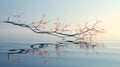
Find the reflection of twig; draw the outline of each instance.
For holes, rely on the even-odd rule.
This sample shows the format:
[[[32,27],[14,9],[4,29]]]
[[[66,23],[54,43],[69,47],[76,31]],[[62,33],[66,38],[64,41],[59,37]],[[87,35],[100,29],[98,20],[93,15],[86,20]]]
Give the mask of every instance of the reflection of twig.
[[[13,62],[16,63],[20,63],[21,59],[22,58],[17,57],[13,57],[14,55],[18,55],[16,54],[10,54],[9,52],[8,57],[8,59]]]
[[[48,44],[51,44],[49,43],[47,44],[48,43],[37,43],[39,44],[34,44],[30,46],[32,49],[11,49],[7,51],[10,51],[6,54],[8,54],[8,59],[11,60],[11,61],[16,63],[20,62],[20,58],[18,58],[20,57],[16,58],[12,56],[23,54],[27,54],[32,52],[32,56],[34,56],[35,52],[38,52],[39,55],[43,56],[44,60],[44,63],[47,63],[47,60],[46,55],[49,53],[47,51],[43,50],[40,49],[44,48],[48,46]],[[37,46],[37,47],[36,48],[36,46]]]
[[[51,43],[37,43],[39,44],[34,44],[30,46],[31,48],[35,49],[36,47],[34,46],[38,46],[38,48],[43,48],[49,46],[47,45]]]
[[[39,43],[37,44],[30,45],[31,48],[29,49],[13,49],[7,50],[10,52],[7,53],[8,57],[9,60],[13,62],[17,63],[21,61],[21,58],[19,57],[18,56],[22,54],[26,54],[31,53],[32,56],[38,55],[42,57],[43,57],[43,63],[46,64],[47,62],[47,56],[51,55],[50,54],[50,52],[46,49],[49,45],[50,47],[51,45],[52,44],[52,47],[53,45],[56,52],[56,56],[59,58],[63,55],[67,53],[66,51],[68,46],[70,45],[68,43],[67,45],[63,43],[55,43],[57,44],[52,43]],[[79,42],[81,43],[77,44],[77,47],[81,48],[85,48],[86,49],[86,53],[85,51],[86,55],[88,55],[90,49],[94,50],[96,48],[102,48],[103,47],[104,49],[103,44],[94,43],[92,44],[93,43],[90,44],[86,42]],[[100,53],[96,51],[97,56],[99,53],[100,55]],[[72,41],[71,43],[73,44]]]

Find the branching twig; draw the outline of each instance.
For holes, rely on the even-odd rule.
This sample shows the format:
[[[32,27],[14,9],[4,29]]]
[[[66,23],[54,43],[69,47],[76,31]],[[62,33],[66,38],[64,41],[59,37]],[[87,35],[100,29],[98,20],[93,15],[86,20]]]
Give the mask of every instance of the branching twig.
[[[36,23],[33,21],[31,24],[31,25],[26,24],[22,23],[13,22],[9,20],[11,16],[9,16],[7,21],[3,21],[3,23],[7,23],[22,27],[27,28],[31,30],[36,33],[41,34],[46,34],[56,36],[62,38],[67,37],[65,36],[69,37],[73,37],[79,39],[83,39],[85,38],[81,38],[80,36],[85,37],[86,35],[87,34],[91,36],[93,35],[93,32],[97,32],[97,33],[102,31],[96,29],[95,26],[100,22],[96,21],[97,22],[93,24],[92,28],[88,28],[87,25],[87,23],[86,23],[84,28],[82,29],[79,25],[79,29],[76,30],[80,30],[76,32],[71,34],[70,33],[66,33],[66,31],[70,30],[66,28],[70,25],[62,25],[61,27],[61,24],[59,20],[59,18],[57,18],[57,22],[55,24],[56,28],[55,26],[54,30],[48,31],[50,30],[43,30],[45,29],[41,30],[43,27],[40,25],[46,25],[47,21],[46,23],[43,19],[45,16],[44,14],[39,24],[35,25]],[[21,16],[20,14],[19,17]],[[76,37],[77,36],[78,36],[80,37]]]

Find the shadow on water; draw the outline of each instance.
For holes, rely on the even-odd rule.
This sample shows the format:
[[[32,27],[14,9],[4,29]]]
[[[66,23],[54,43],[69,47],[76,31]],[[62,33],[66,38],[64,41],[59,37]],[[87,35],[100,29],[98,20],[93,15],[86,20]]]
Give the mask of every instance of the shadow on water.
[[[67,41],[63,43],[39,43],[30,45],[28,48],[20,49],[8,49],[8,51],[1,54],[6,54],[7,55],[7,59],[11,61],[12,62],[17,63],[21,62],[21,57],[20,59],[19,55],[25,55],[30,54],[32,56],[37,56],[38,55],[42,57],[43,58],[43,62],[45,65],[48,61],[47,62],[48,59],[46,58],[52,54],[50,53],[54,53],[55,54],[57,58],[59,58],[64,55],[67,54],[68,50],[69,52],[68,48],[73,48],[74,47],[76,49],[82,49],[86,51],[86,56],[88,53],[87,51],[94,50],[92,51],[96,53],[96,54],[100,52],[95,51],[99,48],[104,48],[105,47],[104,44],[95,43],[91,43],[83,42],[75,43],[71,41]],[[50,50],[53,50],[53,52],[50,52]],[[15,57],[16,54],[18,57]]]

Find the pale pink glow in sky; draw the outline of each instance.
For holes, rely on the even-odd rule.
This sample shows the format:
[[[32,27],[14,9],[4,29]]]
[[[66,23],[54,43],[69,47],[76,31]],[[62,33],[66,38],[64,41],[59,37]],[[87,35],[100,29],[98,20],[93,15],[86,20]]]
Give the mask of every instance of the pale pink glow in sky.
[[[55,23],[55,18],[58,17],[60,17],[61,22],[65,23],[66,24],[72,24],[72,28],[76,28],[75,25],[78,24],[82,25],[86,23],[84,22],[88,22],[90,25],[96,22],[96,19],[102,21],[98,25],[106,30],[105,34],[101,34],[101,39],[111,40],[109,39],[116,39],[120,40],[120,21],[120,0],[48,0],[18,0],[20,1],[14,0],[10,0],[6,1],[4,0],[0,0],[0,11],[1,9],[0,16],[0,20],[6,20],[8,15],[9,16],[12,12],[14,14],[18,14],[23,12],[26,13],[22,16],[24,16],[23,20],[27,21],[31,21],[27,23],[31,23],[33,19],[34,20],[38,20],[41,16],[41,15],[45,13],[47,14],[47,18],[46,18],[52,25],[54,21]],[[8,36],[15,35],[16,38],[19,38],[18,35],[21,36],[23,35],[23,37],[27,35],[25,34],[24,36],[23,33],[26,33],[27,30],[21,30],[21,28],[7,24],[0,24],[0,38],[2,41],[2,38],[7,39],[6,35]],[[11,32],[7,33],[4,31],[9,31],[7,30],[11,30]],[[29,32],[29,35],[34,34],[31,32]],[[15,33],[18,31],[20,33]],[[51,24],[50,26],[52,26]],[[5,32],[2,32],[3,31]],[[12,32],[13,31],[15,32]],[[32,36],[31,37],[32,39]]]

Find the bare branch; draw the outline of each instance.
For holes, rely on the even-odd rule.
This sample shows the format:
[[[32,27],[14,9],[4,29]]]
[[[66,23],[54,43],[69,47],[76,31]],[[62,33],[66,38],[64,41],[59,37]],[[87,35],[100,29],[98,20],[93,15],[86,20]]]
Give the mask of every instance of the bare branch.
[[[87,23],[85,24],[83,28],[82,29],[80,25],[76,25],[80,28],[76,29],[76,32],[74,33],[69,34],[71,33],[65,33],[68,31],[73,31],[66,28],[70,26],[70,25],[61,24],[58,17],[56,20],[58,21],[55,23],[55,28],[54,29],[50,28],[46,30],[45,31],[46,27],[43,27],[48,23],[44,20],[42,19],[47,15],[43,14],[42,18],[40,19],[39,23],[37,23],[34,21],[32,21],[30,25],[23,23],[21,23],[13,22],[9,20],[11,16],[9,16],[7,21],[3,21],[3,23],[7,23],[22,27],[27,28],[36,33],[41,34],[46,34],[56,36],[62,38],[69,37],[73,37],[77,39],[77,40],[80,39],[84,40],[86,38],[84,37],[89,37],[90,40],[92,35],[93,37],[94,33],[95,32],[100,33],[98,32],[102,33],[103,31],[103,29],[96,29],[96,27],[95,27],[99,22],[100,21],[95,21],[97,22],[93,24],[92,27],[93,28],[88,28],[87,25]],[[14,15],[14,17],[20,18],[22,14],[18,15]]]
[[[101,22],[97,20],[96,19],[96,23],[93,24],[92,28],[96,28],[94,27],[99,23]]]

